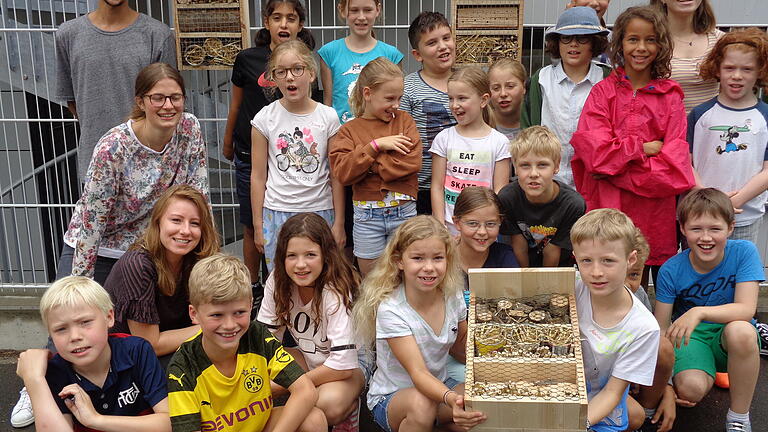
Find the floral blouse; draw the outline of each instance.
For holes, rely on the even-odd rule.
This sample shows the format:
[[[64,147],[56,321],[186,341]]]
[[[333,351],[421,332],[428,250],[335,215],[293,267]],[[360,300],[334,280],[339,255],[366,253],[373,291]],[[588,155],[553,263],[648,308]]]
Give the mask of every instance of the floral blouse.
[[[97,256],[119,258],[142,234],[148,224],[154,204],[167,189],[176,184],[188,184],[200,190],[207,198],[209,193],[207,170],[207,152],[197,117],[184,112],[173,137],[160,153],[140,143],[133,132],[131,120],[113,128],[101,138],[95,148],[87,173],[83,194],[77,203],[64,238],[65,243],[75,249],[71,274],[92,277]]]

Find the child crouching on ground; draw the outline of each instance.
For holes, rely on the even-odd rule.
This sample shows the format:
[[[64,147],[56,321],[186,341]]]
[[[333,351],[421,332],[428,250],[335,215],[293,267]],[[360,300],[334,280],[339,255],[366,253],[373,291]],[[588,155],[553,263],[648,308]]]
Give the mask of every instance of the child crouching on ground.
[[[236,430],[261,431],[300,431],[327,432],[327,424],[323,412],[314,407],[318,397],[315,386],[291,356],[262,324],[251,322],[252,293],[248,269],[237,258],[220,254],[215,254],[198,262],[191,272],[189,281],[190,315],[192,322],[201,326],[201,333],[183,344],[174,355],[168,367],[168,385],[171,419],[174,432],[218,430],[228,425]],[[291,395],[284,407],[273,407],[270,380],[288,389]]]
[[[60,279],[50,286],[41,299],[40,313],[57,351],[56,355],[49,359],[50,353],[48,349],[30,349],[20,355],[17,370],[29,393],[35,414],[37,431],[124,431],[147,432],[170,431],[167,394],[161,366],[150,344],[142,338],[122,335],[108,335],[108,330],[114,323],[113,306],[108,293],[97,283],[85,277],[71,276]]]
[[[638,258],[633,246],[635,235],[635,226],[625,214],[615,209],[598,209],[588,213],[576,222],[571,230],[571,240],[579,270],[575,290],[588,395],[588,420],[587,429],[599,432],[625,431],[628,427],[627,402],[629,382],[647,386],[652,386],[659,342],[659,327],[651,314],[624,284],[628,269],[634,265]]]
[[[754,325],[759,283],[765,279],[759,252],[752,242],[744,240],[728,240],[734,229],[734,212],[732,202],[726,194],[713,188],[705,188],[690,193],[679,204],[677,218],[690,248],[678,254],[666,262],[660,270],[656,288],[655,316],[665,335],[675,347],[675,360],[673,380],[676,393],[684,406],[694,406],[709,392],[714,382],[716,372],[728,372],[730,383],[730,408],[727,415],[726,428],[727,432],[751,432],[749,411],[759,373],[759,339]]]

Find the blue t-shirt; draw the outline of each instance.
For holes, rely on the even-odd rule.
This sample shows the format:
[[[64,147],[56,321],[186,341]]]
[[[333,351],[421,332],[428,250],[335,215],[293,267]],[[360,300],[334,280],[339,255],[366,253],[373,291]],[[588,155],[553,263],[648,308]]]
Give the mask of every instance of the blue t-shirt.
[[[97,386],[84,377],[76,373],[71,364],[57,354],[48,363],[46,379],[54,399],[63,414],[72,414],[58,394],[63,388],[74,383],[79,384],[89,396],[94,408],[99,414],[113,416],[139,416],[153,413],[152,407],[167,397],[166,381],[162,367],[150,344],[142,338],[117,334],[111,334],[108,341],[111,351],[110,370],[102,387]],[[73,417],[76,432],[84,427]]]
[[[763,281],[765,277],[759,253],[756,247],[752,242],[743,240],[728,240],[725,247],[723,260],[712,270],[705,274],[697,273],[690,262],[690,249],[684,251],[669,259],[660,269],[656,286],[656,299],[662,303],[674,304],[673,315],[673,321],[692,308],[698,306],[718,306],[734,302],[735,288],[736,283],[752,281]]]
[[[375,47],[366,53],[357,53],[350,50],[347,46],[344,38],[327,43],[318,50],[319,55],[332,72],[333,90],[333,107],[336,111],[342,124],[354,118],[348,100],[362,68],[371,61],[379,57],[385,57],[397,65],[403,59],[403,55],[395,47],[378,40]]]

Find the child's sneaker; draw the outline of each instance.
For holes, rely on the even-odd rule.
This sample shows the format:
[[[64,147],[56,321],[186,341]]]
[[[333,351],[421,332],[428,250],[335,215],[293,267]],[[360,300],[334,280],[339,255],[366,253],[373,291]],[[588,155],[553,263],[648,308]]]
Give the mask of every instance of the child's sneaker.
[[[757,322],[756,326],[761,342],[760,355],[764,356],[768,356],[768,324]]]
[[[358,398],[356,409],[344,420],[340,423],[333,427],[333,432],[359,432],[359,426],[360,404],[360,399]]]
[[[718,372],[716,372],[716,375],[714,383],[717,387],[724,389],[729,389],[729,377],[728,373]]]
[[[752,432],[751,425],[750,423],[743,423],[739,421],[732,421],[730,422],[726,422],[726,432]]]
[[[10,421],[11,425],[16,428],[21,428],[34,423],[35,419],[30,398],[25,386],[19,392],[20,396],[18,401],[12,411]]]

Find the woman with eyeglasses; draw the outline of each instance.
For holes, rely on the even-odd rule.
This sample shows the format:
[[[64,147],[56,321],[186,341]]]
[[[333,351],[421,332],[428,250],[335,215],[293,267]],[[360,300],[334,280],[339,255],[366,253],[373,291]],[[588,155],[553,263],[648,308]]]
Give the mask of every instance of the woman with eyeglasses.
[[[135,106],[127,121],[113,128],[102,137],[97,144],[90,162],[82,195],[77,203],[66,233],[57,273],[57,279],[71,274],[91,277],[103,285],[113,265],[142,234],[147,226],[153,206],[166,189],[176,184],[187,184],[203,192],[207,199],[209,188],[206,165],[207,152],[198,121],[192,114],[184,112],[185,91],[183,79],[177,70],[165,63],[154,63],[141,70],[137,77],[135,87]]]

